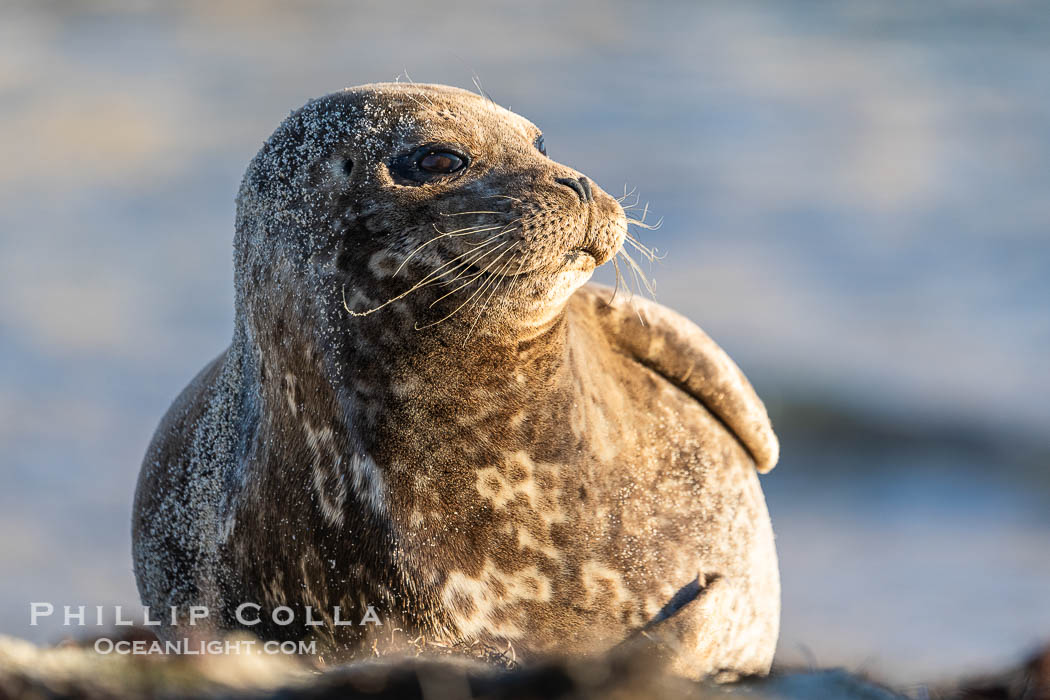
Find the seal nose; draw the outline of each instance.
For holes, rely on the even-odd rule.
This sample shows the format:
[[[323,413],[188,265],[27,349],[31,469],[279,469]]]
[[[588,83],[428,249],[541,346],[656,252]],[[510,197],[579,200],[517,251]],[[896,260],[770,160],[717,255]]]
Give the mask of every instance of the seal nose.
[[[593,196],[590,181],[585,177],[582,176],[578,178],[555,178],[555,181],[572,189],[576,192],[582,202],[587,203],[593,201]]]

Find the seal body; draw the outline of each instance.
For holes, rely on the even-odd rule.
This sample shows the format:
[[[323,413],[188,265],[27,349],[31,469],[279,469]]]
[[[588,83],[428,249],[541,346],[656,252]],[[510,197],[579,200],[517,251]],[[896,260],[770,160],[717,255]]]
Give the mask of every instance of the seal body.
[[[161,633],[211,635],[244,627],[267,639],[318,639],[325,654],[351,655],[400,629],[402,636],[513,647],[517,658],[602,651],[642,633],[670,648],[677,669],[695,676],[717,672],[765,673],[772,661],[779,621],[779,583],[772,531],[756,472],[774,466],[778,447],[762,404],[733,362],[695,324],[662,307],[585,283],[595,266],[614,258],[629,233],[621,204],[579,173],[546,157],[537,127],[480,96],[442,86],[383,84],[352,89],[310,102],[281,125],[249,166],[239,196],[235,247],[237,315],[232,345],[196,377],[165,415],[145,458],[136,495],[133,534],[136,577],[145,605],[180,611],[179,621]],[[194,630],[181,611],[207,606],[209,619]],[[384,627],[356,624],[370,608]]]

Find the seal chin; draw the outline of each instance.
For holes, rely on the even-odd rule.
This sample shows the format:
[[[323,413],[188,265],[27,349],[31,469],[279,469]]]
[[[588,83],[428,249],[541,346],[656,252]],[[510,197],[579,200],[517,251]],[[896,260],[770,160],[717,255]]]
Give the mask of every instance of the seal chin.
[[[566,265],[557,273],[551,277],[546,287],[544,306],[548,316],[552,316],[558,312],[573,294],[591,278],[594,270],[593,262],[580,264]],[[582,255],[581,260],[594,260],[588,255]]]
[[[574,249],[565,254],[563,269],[576,269],[592,271],[601,264],[597,261],[603,256],[599,251],[590,249]]]

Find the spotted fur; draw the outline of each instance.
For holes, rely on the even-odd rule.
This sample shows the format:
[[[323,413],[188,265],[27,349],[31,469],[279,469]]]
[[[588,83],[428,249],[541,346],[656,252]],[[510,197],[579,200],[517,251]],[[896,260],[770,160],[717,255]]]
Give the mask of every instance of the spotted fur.
[[[249,165],[239,195],[235,246],[236,318],[232,344],[177,399],[158,429],[140,472],[133,525],[135,569],[143,602],[155,607],[207,605],[220,612],[204,635],[238,627],[233,611],[242,601],[262,604],[264,622],[251,631],[273,639],[316,638],[326,654],[351,655],[376,642],[376,631],[356,626],[270,625],[265,612],[278,606],[349,611],[373,604],[386,624],[406,635],[512,645],[519,657],[601,651],[639,633],[664,638],[684,673],[767,672],[778,635],[779,583],[771,526],[756,474],[776,462],[777,445],[763,406],[737,367],[698,327],[667,309],[585,283],[594,268],[615,256],[628,232],[624,211],[614,198],[536,149],[537,127],[481,96],[442,86],[383,84],[351,89],[310,102],[282,123]],[[464,171],[419,184],[398,175],[397,160],[429,143],[470,155]]]

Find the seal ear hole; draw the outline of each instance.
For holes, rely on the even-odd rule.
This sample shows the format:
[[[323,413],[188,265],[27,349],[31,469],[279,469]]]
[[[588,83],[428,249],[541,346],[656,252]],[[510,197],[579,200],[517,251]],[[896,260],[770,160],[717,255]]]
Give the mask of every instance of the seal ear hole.
[[[348,157],[338,154],[332,154],[316,161],[309,166],[309,173],[310,183],[314,188],[329,189],[333,187],[339,188],[351,174],[353,167],[353,161]]]
[[[329,161],[330,172],[337,178],[345,178],[351,175],[353,168],[353,160],[348,157],[340,155],[333,155]]]

